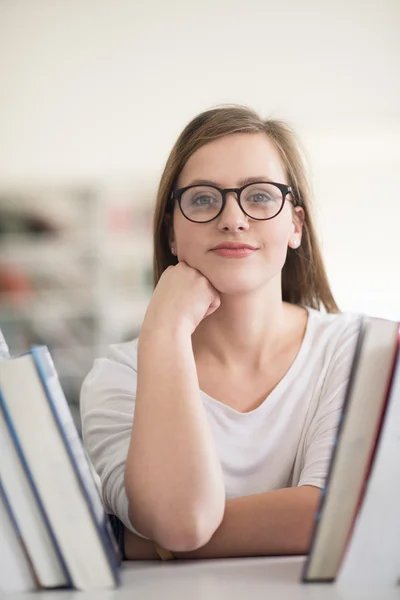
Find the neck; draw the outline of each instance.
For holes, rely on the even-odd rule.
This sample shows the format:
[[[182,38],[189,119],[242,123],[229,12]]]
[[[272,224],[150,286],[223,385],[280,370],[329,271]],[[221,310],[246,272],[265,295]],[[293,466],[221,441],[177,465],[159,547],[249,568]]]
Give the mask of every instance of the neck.
[[[287,335],[290,331],[289,314],[291,305],[282,302],[280,287],[273,291],[262,289],[241,295],[221,295],[221,304],[217,311],[202,321],[192,336],[193,349],[196,360],[203,360],[210,359],[229,369],[235,369],[239,366],[245,369],[258,369],[268,361],[282,345],[282,339],[287,339]]]

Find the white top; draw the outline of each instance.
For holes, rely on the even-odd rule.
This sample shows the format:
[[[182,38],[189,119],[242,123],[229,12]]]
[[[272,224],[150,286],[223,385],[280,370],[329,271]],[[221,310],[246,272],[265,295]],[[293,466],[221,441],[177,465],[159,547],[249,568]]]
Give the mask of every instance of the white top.
[[[217,447],[224,474],[226,499],[287,487],[303,485],[324,486],[360,325],[361,316],[355,313],[329,314],[308,308],[309,316],[305,334],[300,350],[286,374],[259,407],[247,413],[238,412],[201,391],[201,398]],[[89,456],[100,479],[103,498],[107,511],[117,516],[130,530],[135,531],[128,517],[128,501],[124,486],[124,468],[129,446],[134,413],[137,381],[137,340],[111,346],[107,358],[98,358],[83,384],[81,395],[81,411],[83,440]]]

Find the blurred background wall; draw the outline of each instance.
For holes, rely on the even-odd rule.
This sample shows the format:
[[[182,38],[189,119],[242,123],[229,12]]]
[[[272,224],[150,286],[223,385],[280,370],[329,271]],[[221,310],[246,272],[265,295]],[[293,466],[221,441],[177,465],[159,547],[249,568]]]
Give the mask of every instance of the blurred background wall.
[[[15,353],[34,341],[48,343],[71,402],[76,401],[82,376],[106,344],[135,336],[151,293],[151,214],[156,188],[166,157],[182,127],[198,112],[224,102],[248,104],[264,115],[288,120],[297,131],[309,156],[317,204],[317,221],[331,285],[341,308],[400,320],[399,228],[400,224],[400,45],[399,0],[271,1],[185,0],[4,0],[0,1],[0,306],[0,325]]]

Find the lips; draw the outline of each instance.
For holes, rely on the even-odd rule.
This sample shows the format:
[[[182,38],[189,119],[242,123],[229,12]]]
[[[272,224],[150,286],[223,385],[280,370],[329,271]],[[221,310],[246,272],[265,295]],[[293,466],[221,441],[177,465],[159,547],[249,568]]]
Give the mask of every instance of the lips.
[[[219,250],[223,249],[236,250],[241,250],[245,249],[252,250],[256,250],[257,248],[251,245],[235,242],[223,242],[211,249],[214,250]]]
[[[225,242],[218,245],[212,249],[212,253],[224,258],[244,258],[253,254],[259,249],[248,244],[238,243],[233,243]]]

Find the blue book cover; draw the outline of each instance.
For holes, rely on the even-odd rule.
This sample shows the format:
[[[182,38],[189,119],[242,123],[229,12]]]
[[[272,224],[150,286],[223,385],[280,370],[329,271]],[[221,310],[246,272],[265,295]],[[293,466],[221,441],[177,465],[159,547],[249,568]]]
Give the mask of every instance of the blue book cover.
[[[61,435],[76,476],[78,483],[87,503],[91,515],[114,575],[116,584],[120,582],[119,573],[119,567],[122,560],[118,545],[113,533],[108,515],[106,514],[86,455],[56,371],[50,352],[46,346],[37,346],[30,349],[33,358],[57,426]]]

